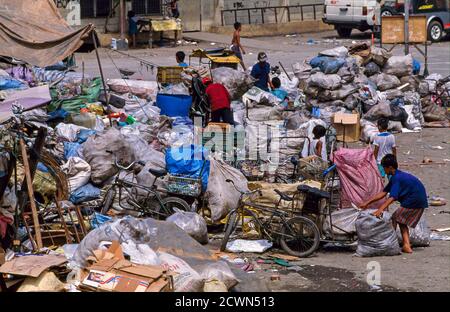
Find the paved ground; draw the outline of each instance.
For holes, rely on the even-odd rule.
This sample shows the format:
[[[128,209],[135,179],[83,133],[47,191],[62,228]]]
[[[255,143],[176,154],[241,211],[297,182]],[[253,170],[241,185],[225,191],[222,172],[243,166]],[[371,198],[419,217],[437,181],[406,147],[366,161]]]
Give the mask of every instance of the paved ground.
[[[263,265],[256,273],[246,273],[238,268],[234,268],[243,281],[237,290],[308,291],[314,290],[329,291],[366,291],[371,289],[366,283],[367,266],[370,261],[377,261],[381,268],[381,282],[382,290],[450,291],[450,241],[433,241],[429,248],[417,248],[412,255],[402,255],[394,257],[356,258],[350,250],[321,250],[313,257],[299,261],[297,271],[288,270],[278,266]],[[400,161],[412,164],[404,169],[415,174],[423,180],[430,195],[439,195],[450,201],[450,163],[443,160],[450,159],[450,129],[426,129],[420,134],[401,134],[397,136]],[[292,37],[273,37],[242,40],[248,52],[244,59],[247,64],[254,64],[258,51],[267,50],[272,65],[280,61],[288,68],[294,63],[315,55],[321,50],[343,44],[347,45],[353,42],[370,41],[370,34],[358,33],[348,40],[335,40],[335,33],[330,31],[317,34],[305,34]],[[140,68],[139,63],[135,60],[104,49],[100,51],[106,78],[120,77],[116,67],[133,69],[139,72],[133,78],[152,80],[155,73]],[[171,65],[175,63],[174,55],[177,50],[192,51],[196,46],[185,41],[185,45],[176,48],[164,47],[151,50],[133,50],[128,53],[159,65]],[[446,41],[433,45],[429,48],[430,72],[437,72],[446,75],[450,74],[450,43],[448,38]],[[442,207],[432,207],[425,213],[431,228],[450,227],[450,215],[439,213],[443,211],[450,212],[450,204]],[[185,35],[198,41],[200,47],[228,46],[230,37],[199,33]],[[83,56],[88,74],[99,75],[94,54]],[[418,165],[426,155],[440,164],[422,166]],[[274,269],[281,275],[281,281],[270,281]],[[403,52],[400,47],[394,50],[397,55]],[[314,44],[307,44],[308,39],[314,39]],[[440,145],[442,150],[431,148]],[[78,63],[81,64],[81,56],[78,56]],[[421,59],[414,50],[414,55]]]
[[[314,56],[322,50],[341,45],[349,45],[355,42],[370,42],[371,36],[369,32],[362,33],[356,31],[350,39],[337,39],[334,30],[311,34],[294,34],[289,37],[283,36],[250,38],[241,40],[248,54],[244,55],[244,60],[248,67],[256,62],[258,52],[265,51],[269,54],[269,62],[274,65],[281,61],[289,72],[293,64]],[[126,53],[146,60],[158,65],[166,66],[175,64],[175,52],[179,50],[185,51],[187,55],[197,46],[202,48],[229,47],[231,38],[229,36],[199,32],[200,33],[186,33],[185,38],[190,42],[183,42],[182,46],[174,48],[167,43],[162,48],[131,50]],[[133,59],[102,48],[100,53],[106,77],[111,78],[121,77],[116,67],[130,69],[138,72],[133,78],[140,79],[154,79],[155,74],[141,68],[139,62]],[[442,42],[436,43],[429,47],[429,73],[435,72],[445,75],[450,74],[450,36]],[[98,76],[99,72],[94,53],[77,56],[78,63],[81,67],[81,59],[85,60],[87,72]],[[412,47],[410,52],[423,63],[423,57]],[[399,46],[394,49],[393,53],[399,55],[403,54],[403,48]],[[312,39],[315,43],[311,44],[306,43]],[[194,65],[197,59],[193,59]],[[114,61],[109,58],[110,54]],[[194,46],[195,42],[199,44]]]

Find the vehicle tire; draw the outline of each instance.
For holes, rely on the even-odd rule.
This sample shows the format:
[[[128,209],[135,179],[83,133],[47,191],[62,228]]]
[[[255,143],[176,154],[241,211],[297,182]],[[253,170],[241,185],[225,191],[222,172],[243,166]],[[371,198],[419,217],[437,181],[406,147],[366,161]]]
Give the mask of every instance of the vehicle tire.
[[[101,212],[101,214],[106,215],[112,206],[115,196],[115,192],[114,188],[110,188],[107,192],[104,198],[102,207]]]
[[[441,40],[443,36],[443,29],[442,24],[438,21],[435,20],[431,22],[428,27],[428,39],[434,42],[437,42]]]
[[[238,220],[238,214],[236,211],[232,211],[229,215],[227,223],[225,227],[224,236],[221,243],[220,251],[222,251],[222,252],[226,250],[226,246],[232,233],[233,233],[236,228]]]
[[[379,14],[383,17],[384,16],[391,16],[395,15],[395,14],[392,9],[385,7],[381,9],[381,13]]]
[[[352,30],[352,28],[341,27],[337,27],[336,30],[339,36],[340,37],[345,38],[349,38],[351,34]]]
[[[163,199],[162,198],[161,202],[165,207],[168,212],[169,210],[169,214],[165,213],[165,217],[169,217],[171,215],[175,213],[174,207],[182,211],[191,212],[191,208],[187,203],[186,201],[180,198],[176,197],[167,197]]]
[[[314,253],[314,252],[318,247],[320,243],[320,232],[318,228],[315,223],[307,218],[303,217],[295,217],[288,220],[286,225],[285,223],[281,230],[282,235],[280,239],[280,244],[283,250],[289,254],[293,256],[302,257],[307,257]],[[289,240],[288,241],[287,236],[293,236],[293,239]],[[295,245],[291,246],[293,242]]]

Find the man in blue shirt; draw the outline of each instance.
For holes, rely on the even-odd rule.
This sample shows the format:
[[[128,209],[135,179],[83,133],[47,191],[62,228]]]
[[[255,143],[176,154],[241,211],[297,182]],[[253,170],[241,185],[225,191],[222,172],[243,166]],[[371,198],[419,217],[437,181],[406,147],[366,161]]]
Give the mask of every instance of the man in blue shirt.
[[[178,64],[178,66],[184,67],[188,67],[188,64],[184,62],[185,60],[185,53],[182,51],[178,51],[176,54],[176,61]]]
[[[416,177],[408,173],[398,170],[398,164],[395,156],[391,154],[387,154],[381,161],[381,163],[387,176],[391,176],[388,184],[383,191],[360,205],[360,208],[367,209],[369,205],[384,198],[389,194],[388,199],[372,214],[377,217],[380,217],[384,211],[395,201],[400,202],[401,207],[396,210],[392,216],[392,221],[395,229],[398,222],[403,240],[403,246],[402,251],[406,253],[412,253],[408,227],[415,228],[428,204],[427,196],[425,188],[421,181]]]
[[[251,76],[259,81],[255,82],[255,86],[265,91],[269,92],[270,81],[269,77],[270,69],[271,68],[269,63],[267,62],[268,58],[265,52],[260,52],[258,55],[258,60],[259,62],[252,67]]]

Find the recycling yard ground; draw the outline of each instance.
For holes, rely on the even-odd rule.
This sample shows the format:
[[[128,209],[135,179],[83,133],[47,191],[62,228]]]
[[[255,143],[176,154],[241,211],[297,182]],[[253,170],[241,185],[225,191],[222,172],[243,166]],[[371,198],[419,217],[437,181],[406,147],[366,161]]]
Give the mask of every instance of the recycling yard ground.
[[[247,273],[235,266],[234,271],[241,281],[237,288],[238,291],[357,291],[380,290],[370,288],[365,281],[368,273],[368,262],[375,261],[379,263],[381,270],[381,290],[385,291],[395,290],[406,291],[450,291],[450,241],[439,241],[433,240],[429,248],[416,248],[412,255],[404,254],[392,257],[359,258],[354,256],[352,250],[332,249],[321,249],[312,257],[295,262],[295,267],[288,269],[278,265],[274,266],[264,264],[253,273]],[[400,163],[408,163],[401,168],[418,176],[424,183],[430,196],[437,195],[450,201],[450,129],[425,129],[420,133],[397,134],[398,155]],[[247,65],[254,64],[258,51],[266,51],[269,56],[269,62],[274,65],[281,61],[289,72],[292,64],[313,56],[322,50],[340,45],[348,45],[355,41],[370,41],[370,33],[357,33],[347,40],[335,40],[335,32],[330,31],[316,34],[304,34],[291,37],[268,37],[242,40],[248,54],[244,56]],[[151,80],[157,72],[148,72],[145,68],[141,70],[138,62],[102,48],[100,52],[106,78],[120,78],[119,74],[115,67],[132,69],[138,72],[133,78]],[[128,51],[128,53],[159,65],[175,65],[175,51],[184,50],[187,54],[197,46],[187,43],[179,47],[163,47],[151,50],[145,49]],[[429,71],[446,75],[450,74],[450,38],[429,47]],[[444,206],[430,207],[425,214],[431,229],[450,227],[450,203]],[[229,46],[231,38],[222,35],[191,33],[185,35],[185,39],[198,42],[199,47]],[[99,75],[94,54],[83,56],[87,74]],[[435,164],[420,165],[424,157],[431,158]],[[280,280],[271,282],[271,277],[275,272],[280,274]],[[397,47],[393,54],[403,54],[403,48]],[[412,54],[422,61],[417,52],[411,47]],[[217,248],[218,241],[213,241],[209,248]],[[306,43],[311,38],[317,42],[311,45]],[[250,255],[249,258],[257,259],[256,255]],[[77,56],[80,65],[81,56]],[[109,56],[113,58],[115,66]],[[363,146],[363,142],[356,145]],[[435,147],[441,146],[442,150]]]

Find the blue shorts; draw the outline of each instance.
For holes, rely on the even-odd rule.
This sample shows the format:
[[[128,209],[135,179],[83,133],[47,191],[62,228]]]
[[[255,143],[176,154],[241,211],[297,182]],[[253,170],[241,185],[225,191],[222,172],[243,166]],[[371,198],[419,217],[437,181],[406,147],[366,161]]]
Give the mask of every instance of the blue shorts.
[[[234,44],[231,49],[234,53],[236,57],[238,57],[242,62],[243,58],[240,48],[238,46],[234,46]]]

